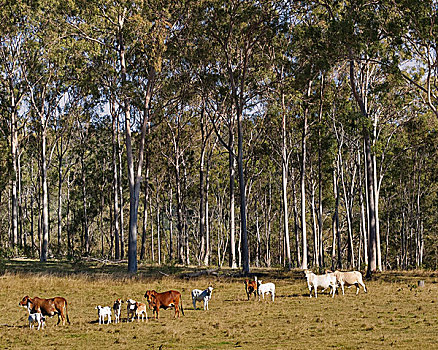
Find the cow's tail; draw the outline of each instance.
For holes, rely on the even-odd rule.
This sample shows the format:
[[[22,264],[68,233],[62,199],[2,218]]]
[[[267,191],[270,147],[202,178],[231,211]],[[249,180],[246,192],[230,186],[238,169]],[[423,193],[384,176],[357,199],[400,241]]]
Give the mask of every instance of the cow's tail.
[[[68,324],[70,325],[69,317],[68,314],[67,305],[67,301],[65,301],[65,307],[64,305],[65,313],[67,320]]]
[[[185,316],[183,308],[182,297],[180,301],[181,301],[181,305],[180,308],[181,306],[181,311],[183,315],[184,316]]]

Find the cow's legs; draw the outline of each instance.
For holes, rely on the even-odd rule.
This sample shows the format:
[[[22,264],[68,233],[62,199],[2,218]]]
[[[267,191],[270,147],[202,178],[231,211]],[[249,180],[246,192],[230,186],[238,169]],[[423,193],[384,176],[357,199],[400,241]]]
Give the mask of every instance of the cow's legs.
[[[193,299],[193,305],[195,311],[196,309],[196,299]],[[249,298],[248,297],[248,299],[249,299]]]

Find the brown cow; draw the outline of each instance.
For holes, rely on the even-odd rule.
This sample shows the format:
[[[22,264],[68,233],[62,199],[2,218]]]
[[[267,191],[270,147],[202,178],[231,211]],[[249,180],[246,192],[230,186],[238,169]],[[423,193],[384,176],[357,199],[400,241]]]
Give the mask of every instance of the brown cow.
[[[70,325],[67,309],[67,302],[65,298],[61,297],[56,297],[48,299],[39,298],[39,297],[30,298],[29,296],[25,296],[19,303],[19,305],[27,307],[28,303],[30,303],[31,313],[37,313],[41,312],[43,316],[48,316],[53,317],[56,313],[58,316],[58,325],[62,319],[62,324],[65,325],[65,319]]]
[[[179,304],[181,300],[181,311],[184,316],[181,294],[180,292],[172,290],[160,293],[159,293],[154,290],[147,290],[144,296],[147,300],[149,304],[149,306],[153,311],[154,317],[159,318],[159,308],[166,309],[173,306],[175,309],[175,313],[174,318],[176,318],[177,313],[180,318]]]
[[[257,290],[257,278],[256,276],[254,281],[250,281],[247,279],[244,281],[245,285],[245,290],[249,301],[251,294],[254,294],[255,299],[256,298]]]

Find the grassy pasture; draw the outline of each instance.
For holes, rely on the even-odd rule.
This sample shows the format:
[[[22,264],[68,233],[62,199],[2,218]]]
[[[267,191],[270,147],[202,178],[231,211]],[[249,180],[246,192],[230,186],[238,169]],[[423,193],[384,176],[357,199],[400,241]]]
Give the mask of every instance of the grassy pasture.
[[[331,348],[340,349],[371,349],[394,348],[403,349],[438,348],[438,274],[429,272],[390,272],[376,275],[371,281],[365,281],[369,292],[355,295],[355,288],[347,289],[345,297],[337,294],[333,300],[326,292],[316,298],[309,298],[304,276],[300,271],[286,272],[282,270],[253,270],[260,279],[276,283],[277,293],[275,303],[268,301],[247,301],[242,278],[233,276],[230,270],[222,270],[218,276],[185,279],[178,276],[191,270],[173,267],[163,268],[140,266],[138,276],[131,277],[124,273],[126,266],[95,263],[83,263],[79,266],[63,262],[53,262],[46,266],[36,262],[15,260],[6,262],[6,271],[0,278],[0,349],[102,349],[109,348],[132,349],[228,349],[232,348],[285,349]],[[160,310],[160,320],[126,323],[126,308],[122,309],[122,324],[98,325],[96,305],[110,305],[118,297],[144,301],[143,295],[146,289],[166,290],[175,289],[182,292],[185,316],[173,320],[174,310]],[[43,331],[29,330],[27,322],[27,311],[17,306],[23,295],[46,297],[63,296],[68,300],[71,325],[56,326],[57,317],[48,320]],[[209,311],[194,310],[190,298],[191,288],[205,289],[211,282],[214,288]],[[416,288],[417,282],[420,278],[426,281],[425,288]],[[165,277],[160,271],[170,275]]]

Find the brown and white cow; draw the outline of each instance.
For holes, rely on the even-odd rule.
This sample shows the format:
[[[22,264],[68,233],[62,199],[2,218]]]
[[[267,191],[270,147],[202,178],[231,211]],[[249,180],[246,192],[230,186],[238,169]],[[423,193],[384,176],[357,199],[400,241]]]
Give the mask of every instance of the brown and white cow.
[[[62,324],[65,325],[65,319],[70,325],[67,308],[67,302],[65,298],[61,297],[56,297],[48,299],[39,298],[39,297],[30,298],[29,296],[25,296],[19,303],[20,307],[21,306],[27,307],[29,303],[30,313],[42,313],[43,316],[47,316],[52,317],[56,314],[58,315],[58,325],[62,320]]]
[[[184,316],[184,312],[182,302],[181,293],[177,291],[172,290],[160,293],[159,293],[154,290],[147,290],[144,296],[147,300],[149,304],[149,306],[153,311],[154,316],[158,319],[159,317],[159,308],[166,309],[170,307],[175,307],[175,313],[174,318],[176,318],[177,313],[180,318],[180,308],[181,306],[181,311]],[[181,305],[179,306],[180,301],[181,301]]]
[[[251,281],[247,279],[246,278],[244,282],[245,286],[245,290],[247,295],[248,301],[253,293],[255,298],[256,298],[257,292],[257,278],[256,276],[254,281]]]

